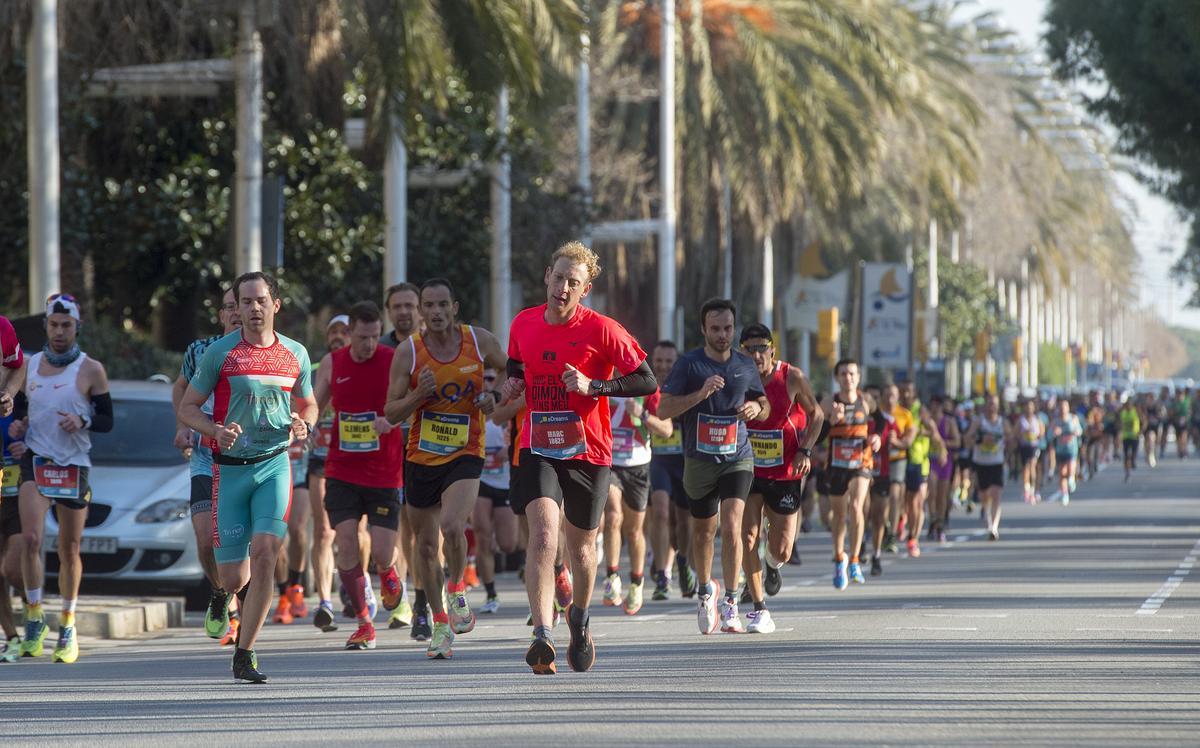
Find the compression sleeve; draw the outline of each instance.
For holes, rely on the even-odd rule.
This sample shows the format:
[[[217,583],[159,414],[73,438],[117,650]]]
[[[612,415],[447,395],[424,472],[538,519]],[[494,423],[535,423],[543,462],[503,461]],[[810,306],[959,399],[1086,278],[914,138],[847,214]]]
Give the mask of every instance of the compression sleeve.
[[[593,388],[596,394],[601,396],[626,397],[649,396],[657,390],[658,384],[648,363],[644,359],[639,367],[631,373],[611,380],[593,380]]]
[[[509,378],[520,379],[524,379],[525,375],[525,372],[523,363],[513,358],[509,358],[506,365],[506,373]]]
[[[106,392],[92,396],[91,401],[94,408],[94,415],[88,426],[89,431],[99,433],[107,433],[113,429],[114,421],[113,406],[110,393]]]

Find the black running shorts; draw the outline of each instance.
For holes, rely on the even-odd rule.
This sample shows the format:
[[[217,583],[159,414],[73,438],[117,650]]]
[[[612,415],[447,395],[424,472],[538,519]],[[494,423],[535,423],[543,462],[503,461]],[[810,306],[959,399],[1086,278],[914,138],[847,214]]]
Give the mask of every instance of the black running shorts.
[[[650,489],[650,465],[648,464],[630,467],[612,466],[610,473],[610,484],[618,488],[621,492],[623,505],[636,512],[645,512],[648,505]]]
[[[332,528],[345,521],[352,520],[356,522],[365,515],[370,526],[396,531],[399,527],[401,506],[400,493],[399,489],[361,486],[333,478],[326,478],[326,489],[324,504]]]
[[[425,509],[438,505],[441,501],[442,494],[454,483],[461,480],[478,480],[481,475],[484,462],[483,458],[471,455],[464,455],[442,465],[429,466],[407,461],[404,466],[405,501],[409,506],[419,509]]]
[[[522,448],[510,493],[512,505],[516,514],[524,514],[528,503],[544,496],[560,505],[566,518],[574,527],[585,530],[593,530],[599,527],[607,501],[610,466],[593,464],[581,459],[557,460],[538,455]]]

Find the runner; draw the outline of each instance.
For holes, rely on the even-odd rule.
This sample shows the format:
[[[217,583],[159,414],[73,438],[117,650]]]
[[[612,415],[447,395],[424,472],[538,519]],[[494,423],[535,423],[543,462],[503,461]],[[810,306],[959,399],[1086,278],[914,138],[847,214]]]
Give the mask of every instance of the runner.
[[[1148,466],[1152,468],[1156,466],[1158,450],[1157,445],[1157,440],[1165,419],[1165,411],[1153,393],[1146,393],[1143,399],[1145,420],[1144,432],[1145,446],[1145,455]]]
[[[259,671],[254,646],[271,604],[273,574],[290,512],[292,482],[287,448],[292,439],[306,440],[319,412],[310,386],[311,366],[304,346],[275,332],[274,321],[281,304],[275,279],[259,271],[241,275],[233,284],[243,326],[240,335],[229,335],[207,348],[181,404],[180,419],[208,439],[213,449],[213,546],[223,589],[241,595],[241,624],[231,669],[236,679],[265,683],[268,677]],[[212,418],[200,410],[209,395],[216,393]]]
[[[392,367],[386,415],[393,424],[413,419],[407,446],[404,486],[417,547],[414,556],[415,575],[428,595],[434,622],[426,657],[436,659],[452,658],[454,636],[472,631],[476,620],[467,602],[463,578],[467,559],[466,522],[473,512],[484,460],[484,421],[493,412],[496,400],[492,393],[483,392],[483,368],[503,369],[507,360],[495,336],[484,329],[456,322],[459,306],[452,287],[446,279],[427,280],[421,287],[421,312],[427,331],[413,336],[397,350]],[[437,558],[440,545],[444,554],[447,573]],[[441,594],[444,584],[449,598],[449,611]]]
[[[73,620],[83,568],[80,553],[81,537],[92,493],[89,485],[91,432],[104,433],[113,428],[113,407],[104,366],[81,351],[76,340],[81,327],[80,307],[73,296],[55,293],[47,302],[45,323],[48,340],[41,352],[31,357],[26,374],[27,418],[10,426],[10,435],[25,442],[20,468],[19,506],[24,548],[21,565],[27,603],[25,640],[21,646],[22,657],[41,657],[47,629],[42,608],[44,573],[41,559],[45,517],[52,505],[57,506],[59,571],[58,584],[63,604],[58,641],[52,657],[55,662],[74,663],[80,655]]]
[[[643,350],[629,333],[613,320],[580,305],[601,270],[595,253],[576,241],[558,248],[544,274],[548,303],[522,311],[512,323],[509,339],[509,361],[503,395],[510,401],[525,393],[529,411],[521,430],[519,465],[512,494],[514,506],[527,517],[529,534],[525,576],[535,635],[525,658],[535,674],[556,673],[556,652],[551,633],[555,584],[553,565],[559,539],[560,515],[565,517],[565,542],[573,579],[573,598],[567,614],[570,637],[567,660],[574,671],[589,671],[595,659],[588,609],[596,574],[596,536],[606,503],[611,461],[612,439],[608,397],[649,396],[658,387]],[[615,367],[618,377],[608,380]]]
[[[1037,402],[1030,397],[1024,402],[1023,411],[1018,420],[1017,429],[1020,461],[1022,473],[1024,498],[1025,503],[1037,503],[1041,501],[1041,493],[1035,485],[1037,478],[1037,467],[1041,454],[1041,445],[1045,439],[1045,428],[1037,413]]]
[[[901,404],[910,411],[917,428],[917,435],[909,446],[905,482],[905,515],[908,523],[907,538],[907,552],[910,557],[919,558],[921,554],[919,542],[925,516],[925,505],[928,494],[928,485],[931,468],[930,455],[935,451],[945,449],[936,425],[923,408],[912,383],[906,383],[901,389]]]
[[[1089,395],[1089,400],[1086,410],[1086,460],[1089,480],[1093,478],[1098,471],[1103,446],[1104,430],[1104,410],[1099,391],[1093,390]]]
[[[172,388],[172,400],[177,419],[177,429],[173,445],[188,454],[190,479],[190,514],[200,562],[211,588],[210,599],[204,622],[205,632],[208,637],[219,640],[225,646],[234,643],[239,622],[236,602],[222,589],[212,545],[212,450],[200,439],[198,434],[178,419],[182,399],[206,348],[242,327],[234,292],[230,289],[223,294],[218,317],[223,333],[194,341],[186,349],[180,374]],[[208,397],[201,410],[211,416],[213,409],[213,397]]]
[[[946,543],[946,529],[949,523],[951,487],[956,458],[961,442],[961,435],[958,429],[957,420],[953,415],[953,401],[948,401],[940,396],[935,395],[929,402],[929,418],[935,425],[940,442],[936,442],[931,464],[931,482],[929,491],[930,515],[930,538],[940,543]]]
[[[869,519],[873,550],[870,575],[875,577],[883,574],[882,559],[888,525],[888,517],[892,504],[891,498],[890,461],[892,445],[901,443],[902,439],[894,414],[898,401],[898,388],[892,383],[881,388],[879,400],[871,413],[872,421],[870,432],[878,436],[881,447],[873,452],[872,479],[870,494]]]
[[[495,553],[508,554],[516,550],[518,539],[518,520],[512,508],[510,497],[512,438],[512,421],[524,405],[524,398],[497,407],[485,424],[485,460],[480,478],[479,493],[472,518],[472,526],[475,536],[478,573],[487,597],[486,601],[479,609],[480,614],[495,614],[500,610],[500,604],[495,586]],[[484,371],[484,391],[497,392],[499,385],[497,370],[489,368]]]
[[[1191,397],[1189,389],[1185,388],[1176,393],[1176,396],[1172,404],[1171,415],[1179,460],[1186,458],[1189,432],[1189,420],[1191,412]]]
[[[682,597],[689,598],[695,596],[697,584],[696,575],[689,564],[690,516],[688,499],[683,484],[684,457],[682,424],[674,419],[671,433],[667,438],[651,433],[651,545],[658,571],[653,599],[664,600],[669,599],[669,579],[670,555],[674,550],[674,564]],[[658,382],[666,382],[679,354],[674,342],[665,340],[657,342],[651,355],[652,368]]]
[[[976,416],[964,440],[973,448],[972,457],[981,503],[981,513],[989,532],[989,538],[994,541],[999,539],[999,525],[1001,514],[1001,494],[1003,489],[1006,446],[1011,440],[1010,424],[1000,415],[998,398],[994,393],[985,397],[983,412]]]
[[[350,343],[325,355],[317,372],[315,395],[320,412],[331,407],[335,425],[325,466],[325,511],[336,535],[338,575],[351,600],[359,627],[348,639],[345,648],[355,650],[375,649],[376,634],[366,592],[369,585],[360,554],[359,526],[364,516],[369,526],[371,555],[380,580],[383,606],[389,611],[397,608],[402,597],[402,581],[396,570],[396,534],[400,517],[403,440],[400,430],[393,427],[384,416],[394,349],[379,344],[382,328],[381,312],[372,301],[353,304],[348,315]]]
[[[780,568],[792,555],[802,494],[802,483],[809,473],[812,448],[820,432],[824,417],[802,370],[778,359],[771,331],[763,324],[752,324],[743,329],[740,338],[741,348],[755,363],[763,390],[769,404],[769,416],[754,423],[748,434],[754,458],[754,478],[742,516],[743,567],[754,610],[747,614],[747,633],[774,633],[775,626],[763,594],[776,595],[781,587]],[[765,518],[767,524],[764,555],[761,564],[759,556],[760,533]],[[764,564],[768,583],[764,584]]]
[[[1080,438],[1084,432],[1077,416],[1071,412],[1069,402],[1064,399],[1059,401],[1058,415],[1052,423],[1049,433],[1053,435],[1057,463],[1059,467],[1060,500],[1063,505],[1067,505],[1076,486],[1075,471],[1075,463],[1078,457]]]
[[[1120,433],[1122,444],[1125,474],[1124,481],[1129,482],[1132,471],[1136,469],[1137,455],[1139,438],[1142,428],[1142,423],[1138,408],[1134,405],[1134,397],[1129,397],[1125,401],[1119,414],[1120,418]]]
[[[1171,389],[1165,386],[1160,389],[1159,403],[1161,416],[1160,428],[1158,436],[1158,459],[1164,459],[1169,429],[1171,425]]]
[[[969,428],[974,418],[974,401],[965,398],[956,411],[957,426],[960,437],[960,448],[957,454],[953,492],[954,498],[953,502],[956,507],[961,505],[968,514],[971,510],[971,498],[973,494],[972,481],[972,468],[971,449],[967,447],[961,438]]]
[[[690,544],[698,581],[698,623],[701,634],[712,634],[719,627],[726,633],[745,633],[738,611],[738,578],[742,568],[742,518],[754,475],[754,460],[746,423],[770,417],[770,408],[753,359],[733,347],[737,311],[731,301],[712,298],[699,310],[705,345],[680,356],[663,388],[659,416],[672,418],[682,416],[685,449],[684,486],[689,498],[692,519]],[[721,585],[712,583],[712,567],[719,509],[725,598],[720,597]]]
[[[899,436],[889,446],[889,512],[890,522],[886,533],[884,550],[893,554],[898,551],[897,542],[904,535],[907,512],[906,501],[906,482],[908,470],[908,452],[918,437],[918,426],[911,410],[902,402],[902,390],[896,385],[897,397],[890,409],[895,425],[895,429]]]
[[[19,456],[10,452],[10,446],[20,444],[19,452],[24,445],[10,438],[9,427],[13,421],[24,417],[25,413],[16,413],[14,408],[16,397],[22,390],[26,374],[26,361],[14,329],[7,318],[0,316],[0,439],[4,461],[0,465],[0,581],[0,624],[5,636],[4,648],[0,652],[0,662],[14,662],[20,654],[20,643],[10,597],[10,586],[18,581],[21,573],[20,566],[22,544],[19,505],[19,485],[20,469],[17,461]]]

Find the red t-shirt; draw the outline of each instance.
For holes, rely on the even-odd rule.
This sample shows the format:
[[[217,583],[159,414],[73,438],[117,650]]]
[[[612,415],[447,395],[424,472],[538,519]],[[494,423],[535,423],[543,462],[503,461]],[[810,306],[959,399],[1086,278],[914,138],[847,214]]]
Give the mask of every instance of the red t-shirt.
[[[23,354],[15,330],[10,322],[6,317],[0,316],[0,363],[4,368],[19,369],[23,362]]]
[[[551,325],[545,321],[546,304],[523,310],[514,320],[510,330],[508,356],[524,365],[528,411],[521,432],[520,448],[554,459],[578,459],[599,465],[611,465],[612,436],[608,399],[568,393],[560,378],[568,363],[591,379],[610,380],[614,368],[622,375],[630,374],[642,365],[647,355],[634,338],[617,322],[581,305],[567,324]]]

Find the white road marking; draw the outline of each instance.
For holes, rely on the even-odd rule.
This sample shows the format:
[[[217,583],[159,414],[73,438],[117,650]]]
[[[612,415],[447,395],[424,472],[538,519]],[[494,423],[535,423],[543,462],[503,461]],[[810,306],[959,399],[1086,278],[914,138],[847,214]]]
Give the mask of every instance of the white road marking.
[[[1114,628],[1075,628],[1075,632],[1108,632],[1131,633],[1172,633],[1174,629],[1136,629]]]
[[[1189,553],[1185,560],[1156,592],[1144,601],[1140,608],[1135,612],[1139,615],[1154,615],[1170,597],[1173,593],[1183,582],[1194,564],[1194,560],[1200,549],[1200,540],[1198,540],[1194,547]],[[1192,559],[1193,563],[1188,565],[1188,559]]]
[[[996,619],[1004,619],[1009,617],[1009,614],[970,613],[923,613],[922,617],[939,618],[973,618]]]
[[[978,631],[978,627],[889,627],[884,630],[891,631],[952,631],[973,632]]]

